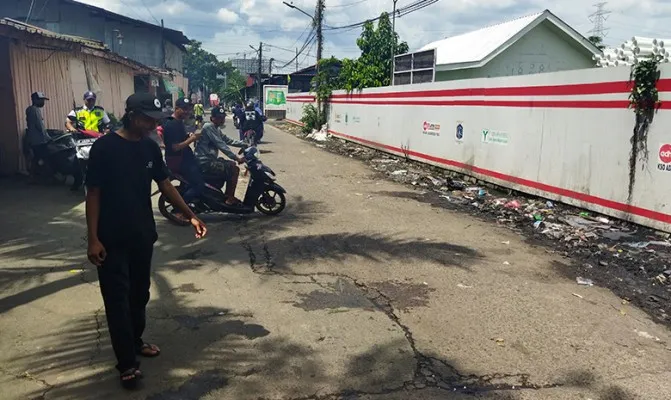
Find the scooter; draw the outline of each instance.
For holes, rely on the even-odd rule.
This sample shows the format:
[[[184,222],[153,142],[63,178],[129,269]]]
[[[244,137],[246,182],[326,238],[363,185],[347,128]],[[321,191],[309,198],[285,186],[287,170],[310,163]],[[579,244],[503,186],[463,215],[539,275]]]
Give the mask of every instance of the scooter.
[[[250,178],[242,205],[226,205],[226,198],[222,189],[225,183],[221,177],[204,175],[205,185],[204,191],[193,210],[195,214],[217,213],[250,214],[256,209],[266,215],[276,215],[282,212],[286,206],[286,190],[276,183],[276,174],[259,160],[259,150],[255,147],[248,147],[237,154],[244,154],[245,164],[250,173]],[[162,193],[158,200],[158,206],[161,213],[168,220],[179,225],[186,226],[190,223],[174,215],[177,211]],[[185,178],[178,174],[173,174],[171,179],[179,181],[177,189],[181,195],[188,189],[188,183]]]
[[[104,135],[96,131],[87,130],[80,126],[78,126],[76,131],[72,132],[76,150],[76,156],[79,162],[79,164],[84,174],[86,173],[89,157],[90,150],[94,142]]]
[[[68,175],[75,175],[76,171],[75,168],[80,168],[77,157],[76,144],[72,135],[63,131],[50,129],[46,131],[50,139],[47,145],[48,159],[44,160],[36,157],[33,153],[32,148],[27,138],[24,134],[23,143],[24,155],[26,158],[30,175],[34,177],[41,176],[49,176],[53,177],[58,181],[64,181]]]

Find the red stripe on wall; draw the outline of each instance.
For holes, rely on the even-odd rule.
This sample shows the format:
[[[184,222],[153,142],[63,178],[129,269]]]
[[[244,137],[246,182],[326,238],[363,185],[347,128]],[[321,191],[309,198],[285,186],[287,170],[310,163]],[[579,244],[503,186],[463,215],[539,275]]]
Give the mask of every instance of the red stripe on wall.
[[[437,97],[495,96],[558,96],[581,95],[593,95],[627,93],[631,92],[631,84],[627,81],[619,81],[617,82],[605,82],[578,84],[531,86],[485,88],[470,88],[414,91],[402,91],[379,93],[366,93],[334,94],[331,98],[346,99],[400,98]],[[656,85],[659,92],[671,91],[671,79],[660,79]]]
[[[546,192],[611,209],[628,213],[650,219],[666,223],[671,223],[671,215],[602,198],[522,178],[466,164],[456,161],[433,156],[414,151],[405,151],[411,156],[428,161],[469,171],[500,180]],[[329,130],[329,132],[336,136],[370,146],[401,154],[404,154],[404,150],[399,148],[341,133]],[[288,120],[287,121],[295,124],[302,125],[299,121]]]
[[[467,106],[480,107],[484,106],[499,107],[540,108],[573,108],[596,109],[620,109],[629,107],[629,101],[623,100],[595,100],[591,101],[587,100],[545,101],[537,101],[533,100],[527,101],[463,100],[423,100],[411,101],[407,100],[391,101],[360,100],[332,100],[331,104],[356,104],[379,105],[427,106]],[[662,108],[669,108],[671,105],[665,105],[662,102]]]

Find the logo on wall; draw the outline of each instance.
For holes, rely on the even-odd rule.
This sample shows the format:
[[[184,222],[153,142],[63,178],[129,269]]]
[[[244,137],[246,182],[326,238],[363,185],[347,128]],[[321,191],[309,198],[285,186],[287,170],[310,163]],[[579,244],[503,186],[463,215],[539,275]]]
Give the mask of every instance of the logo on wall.
[[[509,137],[508,133],[500,131],[495,131],[487,129],[482,129],[482,143],[492,143],[502,145],[507,145],[509,142]]]
[[[462,122],[458,122],[456,128],[456,132],[455,137],[458,142],[463,141],[464,134]]]
[[[423,123],[423,129],[422,133],[426,135],[435,136],[440,136],[440,124],[432,123],[425,121]]]
[[[665,171],[671,171],[671,144],[661,144],[660,146],[658,155],[659,159],[658,170]]]

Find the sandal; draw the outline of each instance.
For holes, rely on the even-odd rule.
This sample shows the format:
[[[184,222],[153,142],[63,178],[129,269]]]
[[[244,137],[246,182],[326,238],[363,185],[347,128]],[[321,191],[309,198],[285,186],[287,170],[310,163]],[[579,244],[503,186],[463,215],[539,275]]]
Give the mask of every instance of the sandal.
[[[156,345],[152,344],[144,343],[139,349],[137,353],[139,355],[144,357],[151,358],[156,357],[160,355],[160,350]]]
[[[141,372],[139,377],[137,374],[137,368],[131,368],[120,374],[120,381],[122,386],[126,389],[136,389],[138,382],[138,380],[141,376]]]

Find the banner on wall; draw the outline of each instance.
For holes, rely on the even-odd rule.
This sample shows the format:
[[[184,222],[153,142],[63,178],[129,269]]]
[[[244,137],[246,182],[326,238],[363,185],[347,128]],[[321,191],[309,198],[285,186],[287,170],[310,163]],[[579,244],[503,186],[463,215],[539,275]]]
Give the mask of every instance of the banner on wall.
[[[274,110],[287,111],[287,105],[288,85],[264,85],[264,110]]]

